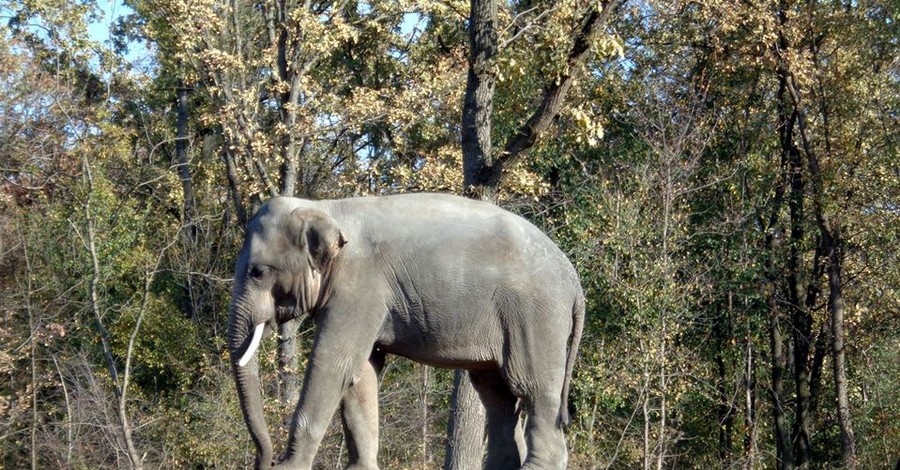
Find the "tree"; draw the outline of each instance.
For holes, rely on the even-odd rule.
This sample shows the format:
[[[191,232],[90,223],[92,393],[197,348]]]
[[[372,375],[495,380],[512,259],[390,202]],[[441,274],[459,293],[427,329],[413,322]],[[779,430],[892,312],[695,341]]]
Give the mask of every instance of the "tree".
[[[88,38],[88,25],[104,13],[93,2],[5,2],[0,8],[0,366],[0,465],[11,468],[74,467],[94,468],[153,467],[245,468],[253,458],[235,397],[223,337],[234,259],[246,223],[258,201],[283,192],[317,198],[434,190],[487,198],[534,221],[567,252],[581,274],[589,311],[569,402],[573,422],[567,433],[571,468],[696,467],[893,467],[900,438],[897,370],[900,297],[897,137],[900,133],[896,1],[630,2],[600,10],[601,1],[266,2],[134,0],[116,24],[111,48]],[[382,467],[439,467],[446,445],[453,374],[395,360],[387,362],[381,383]],[[294,372],[301,372],[309,337],[300,331],[296,368],[273,341],[259,349],[268,397],[283,395]],[[317,466],[339,466],[347,451],[336,420],[324,439]],[[265,404],[270,423],[290,414],[277,398]],[[122,56],[125,47],[146,55],[136,67]],[[596,20],[592,41],[575,41]],[[453,428],[471,437],[481,424]],[[126,442],[122,422],[131,428],[133,453]]]
[[[493,0],[472,0],[470,4],[469,25],[469,53],[467,81],[462,114],[461,140],[463,160],[463,188],[470,196],[497,203],[504,165],[513,166],[523,153],[533,146],[559,113],[570,87],[596,39],[611,18],[617,4],[614,0],[598,4],[592,3],[585,7],[579,27],[572,32],[569,49],[561,73],[553,77],[540,98],[540,103],[527,122],[523,123],[497,155],[492,145],[492,120],[497,56],[499,47],[498,38],[497,2]],[[465,469],[478,467],[483,453],[483,442],[484,411],[465,373],[457,370],[454,382],[454,393],[451,403],[452,414],[448,434],[448,444],[445,463],[446,469]],[[562,8],[577,9],[583,5],[563,3]],[[537,14],[537,20],[553,8],[548,6],[545,12]],[[530,12],[527,8],[521,15],[525,16]]]

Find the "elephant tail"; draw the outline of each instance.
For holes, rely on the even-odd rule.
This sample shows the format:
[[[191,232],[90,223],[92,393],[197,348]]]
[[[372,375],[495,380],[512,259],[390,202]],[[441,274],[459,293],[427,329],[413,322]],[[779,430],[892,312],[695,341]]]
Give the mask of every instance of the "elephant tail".
[[[571,418],[569,414],[568,401],[569,390],[571,382],[574,366],[578,351],[584,326],[585,308],[585,299],[583,293],[579,292],[572,310],[573,320],[573,327],[570,337],[570,344],[567,355],[566,364],[566,372],[561,393],[561,401],[559,413],[557,421],[557,426],[561,428],[571,424]]]

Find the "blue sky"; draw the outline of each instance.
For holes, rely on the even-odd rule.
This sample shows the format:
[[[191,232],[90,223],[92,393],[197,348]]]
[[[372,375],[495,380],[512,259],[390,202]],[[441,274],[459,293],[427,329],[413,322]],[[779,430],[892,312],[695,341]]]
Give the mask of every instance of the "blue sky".
[[[97,5],[103,14],[101,19],[89,25],[88,29],[91,39],[98,41],[106,45],[112,47],[108,41],[110,37],[112,29],[119,18],[134,13],[129,7],[123,4],[121,0],[97,0]],[[125,57],[131,64],[136,66],[141,62],[148,58],[149,54],[145,44],[133,42],[129,44],[129,50]]]
[[[89,25],[88,31],[91,38],[106,45],[111,46],[108,41],[113,27],[119,18],[134,12],[120,0],[97,0],[97,5],[103,14],[101,19]],[[151,54],[144,43],[130,43],[125,59],[137,68],[148,68],[147,60]],[[416,33],[416,28],[424,27],[422,15],[416,13],[406,13],[401,24],[401,33],[406,36]]]
[[[89,25],[89,33],[92,39],[103,42],[109,38],[111,29],[118,17],[125,15],[131,12],[129,8],[123,5],[120,0],[98,0],[97,4],[103,13],[103,18],[99,21]]]

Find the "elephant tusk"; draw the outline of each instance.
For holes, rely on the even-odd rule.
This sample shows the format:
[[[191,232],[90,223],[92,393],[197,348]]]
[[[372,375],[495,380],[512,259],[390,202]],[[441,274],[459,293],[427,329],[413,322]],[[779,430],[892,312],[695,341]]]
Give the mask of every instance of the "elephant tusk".
[[[244,367],[250,360],[253,355],[256,351],[260,343],[264,331],[265,323],[261,323],[256,326],[254,331],[253,336],[249,345],[247,349],[241,358],[238,362],[239,367]]]

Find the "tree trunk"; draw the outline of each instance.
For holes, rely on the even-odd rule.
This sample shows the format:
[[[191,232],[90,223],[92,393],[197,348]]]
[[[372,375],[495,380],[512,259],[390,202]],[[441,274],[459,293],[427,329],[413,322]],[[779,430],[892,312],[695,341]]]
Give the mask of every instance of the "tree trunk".
[[[785,139],[781,144],[789,156],[790,172],[790,192],[789,203],[790,225],[790,244],[786,275],[793,346],[793,363],[796,399],[795,404],[795,415],[792,432],[793,452],[794,460],[798,468],[807,468],[809,462],[810,444],[810,376],[809,359],[812,325],[812,315],[809,307],[816,297],[814,293],[818,280],[814,274],[809,281],[810,291],[805,297],[800,286],[800,265],[805,235],[804,226],[806,222],[804,212],[805,186],[803,178],[803,165],[799,151],[793,143],[793,124],[781,134]],[[817,271],[814,266],[818,264],[819,257],[815,256],[813,274]],[[795,119],[792,114],[791,124]]]
[[[32,338],[29,342],[29,352],[31,375],[31,405],[30,456],[31,469],[35,470],[39,467],[37,453],[37,431],[39,414],[38,407],[38,393],[39,389],[37,367],[37,340],[34,336],[38,330],[38,323],[35,318],[32,302],[33,290],[32,281],[34,277],[28,245],[23,235],[21,241],[25,265],[25,309],[28,315],[29,331]],[[65,382],[61,379],[60,383],[64,386]],[[72,419],[69,414],[68,419]]]
[[[276,40],[278,73],[282,82],[290,84],[286,91],[278,95],[279,120],[286,131],[279,141],[281,162],[280,170],[281,182],[279,195],[293,197],[299,192],[308,196],[312,188],[297,188],[300,160],[304,142],[297,139],[295,129],[297,125],[298,108],[300,104],[300,92],[302,76],[315,61],[316,57],[309,58],[306,63],[301,64],[301,46],[296,43],[297,39],[289,36],[287,30],[283,30],[276,36],[272,28],[273,12],[266,8],[264,14],[267,24],[267,35],[270,41]],[[297,334],[300,322],[299,318],[279,325],[280,340],[278,344],[278,369],[280,380],[281,396],[283,403],[292,405],[298,403],[300,386],[297,353]],[[287,8],[279,1],[278,16],[286,14]]]
[[[196,244],[198,237],[198,226],[195,221],[197,209],[189,163],[188,152],[188,145],[189,141],[188,130],[189,111],[188,106],[188,93],[190,89],[184,85],[183,79],[179,81],[176,91],[177,104],[176,123],[176,137],[175,150],[178,172],[182,187],[183,196],[182,223],[184,236],[183,241],[188,252],[196,251]],[[186,318],[196,319],[197,311],[194,292],[194,275],[188,274],[182,287],[185,299],[182,303],[182,309]]]
[[[744,373],[745,399],[745,419],[746,435],[744,441],[744,470],[750,470],[755,468],[755,462],[757,451],[756,395],[756,366],[755,353],[752,342],[749,338],[748,334],[746,354],[746,364]]]
[[[512,164],[537,143],[541,136],[551,125],[558,115],[570,89],[577,77],[578,69],[588,57],[591,43],[611,18],[620,3],[620,0],[604,0],[598,4],[592,3],[574,34],[572,47],[567,53],[566,72],[545,85],[541,101],[527,121],[508,139],[499,155],[481,151],[481,159],[477,153],[467,157],[465,143],[463,159],[466,191],[476,197],[492,200],[500,182],[504,166]],[[471,81],[473,72],[483,80],[487,79],[488,70],[474,63],[475,58],[488,59],[496,53],[496,32],[493,33],[494,47],[477,51],[483,44],[476,44],[475,40],[487,42],[491,36],[488,31],[481,33],[470,31],[471,50],[470,54],[469,75]],[[496,29],[496,3],[488,0],[470,0],[472,5],[470,24],[474,30],[485,26]],[[476,115],[485,116],[477,105],[474,89],[485,81],[467,82],[465,108],[471,104],[476,107],[468,111],[464,109],[463,140],[467,138],[464,133],[472,131],[465,121],[467,112],[471,112],[473,120]],[[474,15],[489,15],[493,8],[494,22],[487,21]],[[488,112],[487,129],[488,145],[490,145],[490,117]],[[490,83],[493,88],[493,77]],[[482,55],[474,55],[478,51]]]
[[[103,355],[106,361],[117,404],[116,409],[119,429],[131,470],[142,470],[142,461],[136,449],[132,436],[132,429],[128,419],[126,403],[127,396],[123,392],[119,378],[117,365],[110,344],[110,334],[103,322],[103,316],[101,312],[99,288],[100,287],[101,273],[91,204],[94,187],[91,169],[86,156],[83,160],[83,171],[88,190],[88,196],[83,205],[86,227],[86,236],[85,243],[92,262],[92,273],[89,285],[89,305],[95,321],[95,327],[100,338]]]
[[[839,230],[835,229],[830,235],[829,246],[829,267],[828,274],[829,296],[829,310],[831,318],[833,370],[838,408],[838,419],[840,427],[842,458],[844,468],[855,468],[857,463],[855,451],[855,442],[849,406],[846,372],[844,344],[844,332],[843,328],[844,306],[842,295],[842,277],[843,249]]]
[[[298,372],[299,364],[297,352],[297,338],[301,319],[294,319],[278,325],[279,340],[278,345],[278,372],[280,380],[280,399],[283,405],[293,408],[299,400],[300,383]],[[287,425],[293,413],[286,413]]]
[[[821,397],[822,383],[822,376],[824,360],[829,350],[828,340],[830,328],[827,324],[823,323],[817,335],[813,355],[811,367],[810,392],[810,409],[814,414],[818,409],[819,401]]]
[[[731,456],[733,443],[733,431],[737,409],[735,405],[734,398],[730,395],[727,387],[729,374],[724,353],[728,348],[727,342],[733,338],[732,326],[733,302],[731,291],[728,296],[728,310],[720,315],[716,322],[716,335],[718,339],[718,345],[715,360],[718,373],[717,382],[717,390],[719,402],[719,461],[724,463]]]
[[[659,371],[658,380],[660,397],[659,406],[659,421],[657,431],[657,442],[656,446],[657,450],[656,467],[657,470],[663,470],[665,461],[667,454],[666,448],[667,426],[667,386],[668,378],[665,365],[666,355],[666,327],[665,310],[660,315],[661,326],[660,329],[660,340],[659,355],[657,359],[659,367]]]
[[[771,362],[771,385],[770,394],[772,405],[774,438],[776,446],[776,469],[781,470],[790,470],[794,468],[791,442],[786,425],[784,409],[784,377],[785,365],[784,340],[781,323],[781,314],[779,310],[776,297],[778,273],[774,265],[775,251],[775,238],[774,231],[785,187],[781,183],[776,189],[775,203],[771,213],[765,236],[766,262],[766,270],[764,290],[769,316],[769,331]]]
[[[856,465],[855,445],[849,406],[843,336],[843,304],[841,279],[843,258],[840,225],[832,219],[825,209],[825,191],[819,159],[811,139],[801,96],[792,76],[788,73],[787,85],[797,113],[801,140],[807,159],[807,165],[813,188],[813,198],[816,222],[820,233],[820,245],[829,261],[828,272],[829,298],[828,307],[831,318],[833,367],[838,404],[838,417],[841,433],[842,460],[845,467],[853,469]],[[828,139],[825,139],[827,153],[831,153]],[[828,126],[827,118],[823,125]]]
[[[481,468],[484,451],[484,433],[485,411],[466,371],[456,370],[454,378],[454,390],[451,399],[447,446],[444,466],[445,470],[476,470]]]
[[[785,368],[784,339],[781,327],[780,313],[778,309],[775,294],[775,283],[772,279],[767,286],[767,301],[770,317],[770,341],[772,368],[772,384],[771,393],[776,449],[776,467],[780,470],[790,470],[794,468],[793,451],[785,420],[784,408],[785,404],[784,395],[784,372]]]
[[[720,402],[719,407],[719,445],[718,454],[720,462],[725,462],[730,456],[732,450],[733,440],[733,430],[735,418],[735,409],[734,404],[730,397],[726,386],[727,374],[724,358],[720,352],[716,357],[716,363],[718,371],[717,390]]]
[[[794,113],[788,113],[785,95],[787,91],[786,77],[779,75],[778,104],[778,117],[777,126],[779,130],[782,175],[777,184],[775,197],[765,232],[766,275],[764,288],[770,322],[769,326],[772,382],[770,394],[772,402],[774,436],[776,447],[776,467],[780,470],[789,470],[794,468],[793,449],[785,421],[784,374],[786,366],[786,356],[784,350],[784,338],[777,298],[777,282],[779,273],[775,266],[776,253],[775,248],[775,234],[788,180],[793,181],[792,175],[787,171],[789,167],[791,146],[790,137],[795,118]]]
[[[831,317],[833,368],[834,372],[836,392],[838,396],[838,416],[841,432],[842,459],[845,467],[852,468],[856,465],[855,447],[847,393],[843,332],[843,305],[841,279],[842,257],[842,245],[839,226],[832,222],[824,207],[824,191],[819,160],[811,141],[805,114],[803,110],[801,96],[793,82],[793,78],[789,74],[787,84],[797,112],[801,139],[807,159],[807,164],[813,188],[813,198],[817,225],[820,233],[820,245],[829,261],[828,274],[829,296],[828,308]]]
[[[823,248],[823,255],[828,257],[828,281],[829,293],[828,308],[831,318],[832,362],[838,406],[838,417],[840,431],[843,468],[855,468],[858,463],[856,455],[854,434],[849,406],[845,361],[843,320],[844,314],[844,304],[842,295],[843,243],[840,222],[829,216],[825,211],[824,203],[825,191],[817,155],[813,150],[806,131],[806,119],[801,115],[801,133],[807,154],[810,174],[814,181],[814,196],[816,203],[816,219],[821,233]],[[826,155],[833,156],[831,124],[831,109],[821,76],[817,76],[820,93],[819,100],[822,122],[824,147]],[[820,67],[819,54],[819,44],[815,41],[811,45],[811,50],[816,69]],[[798,93],[794,95],[796,105],[800,107],[800,97]],[[818,364],[821,365],[822,357],[817,355]],[[819,383],[814,382],[817,388]],[[814,400],[818,398],[816,393]]]
[[[497,5],[495,0],[470,0],[470,9],[468,75],[462,115],[461,141],[463,160],[464,190],[472,196],[493,200],[497,184],[491,184],[487,177],[495,164],[491,137],[492,123],[493,98],[495,87],[495,80],[493,70],[493,59],[497,52]]]
[[[573,45],[567,56],[567,71],[545,86],[541,103],[525,124],[521,126],[504,147],[503,153],[492,168],[488,178],[489,182],[499,181],[503,165],[512,163],[535,144],[557,116],[569,90],[577,78],[578,69],[588,57],[594,39],[606,25],[620,4],[621,0],[602,0],[598,2],[592,2],[574,35]]]
[[[420,430],[422,438],[421,444],[422,460],[422,469],[427,468],[430,460],[428,450],[429,426],[428,428],[429,408],[429,388],[431,385],[431,367],[422,364],[421,414],[421,428]]]
[[[644,376],[644,381],[643,385],[645,390],[642,397],[641,405],[643,421],[642,436],[642,470],[650,470],[651,466],[651,462],[650,439],[651,439],[650,426],[651,419],[650,412],[649,376],[645,365]]]
[[[240,228],[244,229],[249,221],[246,208],[244,206],[243,200],[244,196],[239,184],[234,153],[230,150],[230,146],[226,140],[223,151],[222,156],[226,169],[226,177],[228,182],[229,192],[235,212],[235,217]]]
[[[793,446],[793,459],[798,468],[808,468],[810,448],[810,380],[809,357],[812,323],[811,309],[814,305],[818,278],[811,274],[806,294],[801,286],[801,267],[805,238],[805,190],[804,167],[800,151],[795,142],[795,127],[798,117],[797,106],[790,106],[789,87],[789,72],[786,67],[778,67],[776,71],[779,87],[777,92],[779,120],[779,141],[783,161],[788,163],[790,195],[788,199],[790,227],[789,246],[785,276],[791,331],[791,358],[795,387],[795,414],[791,435]],[[778,14],[779,23],[783,28],[788,21],[787,6],[782,1]],[[785,34],[778,34],[778,46],[779,50],[787,50],[791,45]],[[817,264],[819,257],[815,256],[813,273]]]
[[[196,205],[189,165],[188,154],[188,120],[189,116],[187,95],[189,90],[183,83],[179,82],[177,89],[176,149],[176,157],[179,176],[182,184],[183,196],[183,223],[192,228],[187,232],[192,239],[196,236],[196,228],[193,224],[196,213]]]
[[[296,126],[301,75],[295,73],[290,76],[290,91],[286,96],[282,96],[280,115],[281,122],[288,130],[282,138],[281,145],[282,164],[280,169],[282,182],[281,196],[294,196],[297,192],[296,184],[297,184],[300,154],[304,143],[298,142],[293,130]],[[303,188],[308,192],[309,188]]]

